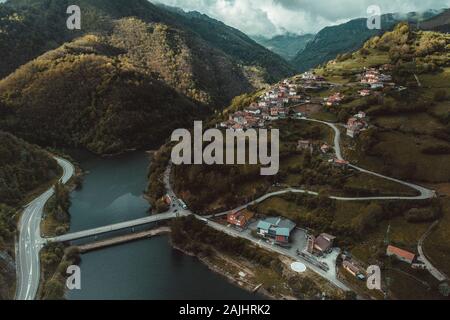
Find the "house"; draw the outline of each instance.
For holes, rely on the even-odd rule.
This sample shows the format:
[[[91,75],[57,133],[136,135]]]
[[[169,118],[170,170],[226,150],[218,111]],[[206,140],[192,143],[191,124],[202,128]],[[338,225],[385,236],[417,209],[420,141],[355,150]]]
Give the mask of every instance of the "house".
[[[278,117],[279,114],[281,110],[279,109],[281,108],[276,107],[272,107],[270,110],[270,115],[273,117]]]
[[[277,217],[271,217],[264,220],[260,220],[257,225],[257,230],[258,234],[266,238],[274,239],[276,243],[281,244],[288,244],[290,239],[290,235],[295,228],[296,224],[288,219]]]
[[[360,96],[364,97],[369,96],[371,95],[371,91],[366,89],[362,90],[359,91]]]
[[[366,127],[367,127],[367,123],[362,119],[365,119],[366,115],[364,112],[360,112],[348,120],[346,127],[347,128],[347,132],[346,133],[348,137],[354,138],[359,135],[360,131]]]
[[[299,140],[297,146],[297,150],[311,150],[312,152],[312,142],[309,140]]]
[[[405,262],[409,264],[413,263],[416,257],[416,255],[415,254],[402,249],[391,245],[390,244],[387,248],[387,253],[386,251],[387,256],[391,256],[395,257],[399,260]]]
[[[360,129],[356,126],[347,126],[347,130],[346,132],[347,136],[352,137],[350,138],[354,138],[358,136],[360,132]]]
[[[258,104],[259,107],[267,107],[267,102],[265,101],[260,101]]]
[[[338,167],[347,168],[347,167],[349,164],[349,162],[345,160],[339,159],[335,158],[337,159],[333,159],[333,164]]]
[[[259,107],[257,106],[251,106],[246,109],[245,110],[246,113],[254,115],[258,115],[261,114],[261,111]]]
[[[314,239],[314,245],[313,250],[322,253],[327,253],[333,246],[336,237],[326,233],[323,233]]]
[[[251,212],[246,210],[242,210],[242,211],[233,212],[228,214],[227,217],[227,222],[232,225],[238,227],[242,229],[246,228],[248,224],[253,217],[254,216]]]
[[[167,194],[166,194],[163,199],[166,205],[170,206],[172,204],[172,200],[170,196]]]
[[[384,84],[380,82],[375,82],[377,83],[372,83],[371,85],[371,89],[376,90],[376,89],[380,89],[384,88]]]
[[[358,114],[354,115],[355,118],[362,119],[366,118],[366,116],[367,116],[365,112],[361,111],[359,111]]]
[[[331,147],[327,144],[323,144],[320,149],[322,150],[320,151],[324,154],[326,154],[330,151]]]
[[[344,98],[344,96],[340,93],[339,92],[332,95],[326,99],[326,105],[330,107],[339,105]]]
[[[352,275],[355,277],[357,277],[360,272],[360,269],[350,261],[347,260],[342,263],[343,268],[347,271]]]

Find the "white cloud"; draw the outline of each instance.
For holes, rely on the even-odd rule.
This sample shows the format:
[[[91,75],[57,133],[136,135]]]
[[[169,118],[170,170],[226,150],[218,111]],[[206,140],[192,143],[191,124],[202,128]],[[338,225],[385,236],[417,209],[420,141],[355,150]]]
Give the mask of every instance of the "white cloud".
[[[438,9],[450,7],[450,0],[328,0],[156,0],[165,4],[182,8],[188,11],[197,10],[251,35],[259,35],[272,36],[287,31],[300,34],[305,33],[315,33],[326,26],[343,22],[353,18],[366,16],[366,10],[371,5],[379,5],[384,13],[396,12],[403,13],[414,11],[423,11],[429,9]]]

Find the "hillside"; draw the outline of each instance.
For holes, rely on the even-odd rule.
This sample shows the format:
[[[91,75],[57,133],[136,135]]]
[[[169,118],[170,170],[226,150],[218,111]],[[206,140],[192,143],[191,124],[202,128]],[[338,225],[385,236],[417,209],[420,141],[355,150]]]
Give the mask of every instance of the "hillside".
[[[149,73],[142,72],[139,66],[134,66],[126,55],[120,55],[121,50],[111,45],[109,41],[116,42],[119,38],[104,38],[97,36],[86,36],[52,51],[25,65],[8,77],[0,82],[0,98],[5,104],[1,109],[5,116],[1,122],[3,127],[30,141],[45,145],[84,147],[96,153],[116,153],[128,149],[159,145],[164,141],[173,129],[188,125],[191,119],[202,111],[194,103]]]
[[[394,26],[395,22],[390,15],[384,15],[382,24],[383,30],[371,30],[367,28],[367,19],[356,19],[340,25],[327,27],[321,30],[306,46],[304,50],[299,52],[296,57],[292,60],[293,65],[300,71],[305,71],[317,66],[334,58],[339,54],[355,51],[362,46],[366,40],[375,35],[380,34]]]
[[[111,31],[111,21],[127,17],[136,17],[147,23],[160,23],[187,33],[189,37],[204,41],[206,46],[219,50],[232,58],[234,63],[250,68],[254,67],[259,69],[258,73],[249,73],[249,77],[261,76],[264,81],[274,81],[291,73],[292,69],[283,59],[259,45],[239,31],[206,16],[194,14],[184,14],[164,7],[156,6],[146,0],[78,0],[74,1],[62,0],[10,0],[0,8],[0,29],[5,31],[0,33],[1,38],[0,45],[5,44],[4,49],[16,48],[13,52],[0,62],[0,77],[6,75],[22,64],[36,57],[50,49],[55,49],[64,42],[85,34]],[[63,28],[67,16],[65,12],[68,4],[73,5],[79,5],[83,13],[83,26],[81,31],[73,32]]]
[[[21,140],[7,133],[0,131],[0,300],[12,298],[15,279],[15,268],[11,264],[11,260],[14,256],[14,239],[16,232],[16,211],[19,206],[23,205],[24,200],[29,193],[56,178],[59,174],[59,168],[56,162],[52,159],[44,151]]]
[[[303,35],[299,35],[287,33],[283,35],[279,35],[272,38],[268,38],[261,36],[254,37],[255,41],[289,61],[293,60],[299,52],[303,51],[306,46],[310,41],[314,39],[314,35],[310,34]]]
[[[298,227],[311,230],[312,234],[328,233],[337,236],[335,245],[351,253],[354,259],[365,266],[376,264],[393,270],[382,275],[385,282],[389,276],[388,298],[393,299],[443,299],[438,290],[439,283],[427,272],[418,271],[403,263],[389,260],[386,255],[386,233],[389,229],[389,243],[416,254],[419,240],[436,219],[443,222],[427,242],[426,254],[431,256],[434,263],[447,272],[450,246],[445,227],[448,221],[448,208],[450,173],[450,36],[442,33],[417,30],[406,23],[401,23],[388,32],[370,39],[357,51],[342,55],[307,74],[290,78],[268,89],[236,98],[231,107],[211,121],[210,126],[221,125],[231,116],[230,125],[237,125],[240,116],[251,117],[248,111],[260,108],[261,113],[268,112],[263,106],[249,106],[254,102],[262,102],[267,92],[282,92],[283,86],[293,86],[301,97],[298,102],[286,102],[284,115],[279,115],[265,122],[264,127],[280,128],[280,171],[276,176],[264,177],[259,175],[258,166],[193,165],[173,167],[174,190],[194,212],[205,214],[212,214],[232,209],[272,192],[294,188],[318,192],[318,197],[291,193],[270,198],[247,208],[259,218],[283,216],[296,222]],[[361,172],[345,165],[338,165],[333,152],[321,150],[324,144],[332,145],[334,134],[324,123],[311,122],[307,119],[337,122],[342,134],[340,142],[344,158],[359,167],[436,190],[439,197],[424,200],[402,199],[400,195],[411,197],[418,196],[411,188],[378,176]],[[352,289],[367,298],[382,299],[383,295],[368,291],[364,284],[352,277],[346,277]],[[355,114],[363,118],[367,126],[358,134],[350,137],[347,128],[356,118]],[[377,75],[384,86],[374,86],[363,81],[367,75]],[[356,198],[352,201],[333,201],[329,195]],[[343,97],[338,103],[331,103],[338,94]],[[366,199],[384,195],[391,199]],[[218,223],[229,224],[223,219],[217,218]],[[160,174],[166,167],[160,163]],[[149,190],[157,190],[151,182]],[[306,118],[298,117],[297,112],[302,113]]]
[[[394,31],[385,33],[382,37],[375,37],[368,41],[361,50],[350,55],[345,55],[316,71],[345,84],[341,91],[354,98],[333,111],[339,119],[346,119],[356,112],[363,111],[367,113],[376,127],[358,140],[357,150],[351,153],[363,166],[400,178],[431,183],[446,183],[450,181],[450,143],[449,103],[450,91],[449,73],[450,69],[450,36],[441,33],[424,31],[415,31],[407,25],[401,24]],[[407,88],[399,92],[387,86],[382,90],[383,98],[369,97],[354,99],[357,95],[356,89],[345,85],[360,74],[364,67],[378,67],[385,62],[392,65],[393,82]]]
[[[185,12],[179,9],[175,9],[167,6],[159,5],[159,7],[167,9],[169,11],[177,13],[177,22],[181,25],[183,29],[188,29],[198,35],[210,45],[221,50],[239,61],[246,66],[255,66],[262,69],[264,80],[271,83],[279,80],[287,75],[293,74],[293,67],[279,56],[265,48],[240,31],[236,29],[226,25],[222,22],[211,18],[206,15],[195,11],[191,12]]]
[[[352,52],[358,49],[370,38],[376,35],[380,35],[387,31],[391,30],[395,25],[401,21],[406,21],[412,24],[415,24],[424,20],[431,19],[439,13],[438,11],[431,10],[420,13],[411,12],[405,15],[397,14],[388,14],[382,15],[381,24],[382,30],[371,30],[367,28],[367,19],[362,18],[352,20],[346,23],[335,26],[326,27],[319,32],[312,41],[309,42],[304,50],[299,52],[296,57],[292,60],[292,64],[300,71],[306,71],[319,65],[335,58],[338,54],[342,54]]]
[[[448,9],[443,12],[421,23],[420,23],[419,27],[424,30],[429,30],[449,33],[450,31],[450,9]]]

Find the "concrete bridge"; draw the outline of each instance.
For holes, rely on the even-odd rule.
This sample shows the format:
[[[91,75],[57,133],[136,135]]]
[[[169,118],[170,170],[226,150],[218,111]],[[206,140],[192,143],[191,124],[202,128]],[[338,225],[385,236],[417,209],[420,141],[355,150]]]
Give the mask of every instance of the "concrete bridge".
[[[46,239],[47,242],[65,242],[77,240],[111,232],[125,229],[145,225],[151,223],[156,222],[174,219],[180,217],[188,216],[190,213],[183,211],[177,212],[170,212],[146,217],[134,220],[110,225],[96,228],[88,230],[67,234],[55,237]]]

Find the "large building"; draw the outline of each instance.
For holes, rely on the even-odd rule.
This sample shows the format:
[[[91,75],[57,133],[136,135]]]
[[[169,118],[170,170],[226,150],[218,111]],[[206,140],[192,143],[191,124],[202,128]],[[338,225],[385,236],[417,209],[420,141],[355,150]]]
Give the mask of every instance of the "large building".
[[[257,230],[258,234],[264,237],[274,239],[276,243],[283,244],[288,244],[290,240],[290,236],[291,232],[295,229],[296,225],[295,223],[287,219],[282,218],[278,217],[271,217],[259,221],[257,226]]]
[[[246,210],[242,210],[242,211],[233,212],[228,214],[227,217],[227,222],[230,224],[242,229],[246,228],[248,224],[253,217],[253,213],[250,212]]]
[[[308,243],[307,248],[310,253],[318,252],[323,254],[329,252],[333,245],[336,238],[336,237],[326,233],[322,233],[317,237],[315,237],[311,235],[308,240]]]
[[[413,263],[416,257],[416,255],[415,254],[402,249],[391,245],[390,244],[387,248],[387,252],[385,253],[389,256],[391,256],[395,257],[401,261],[411,264]]]

